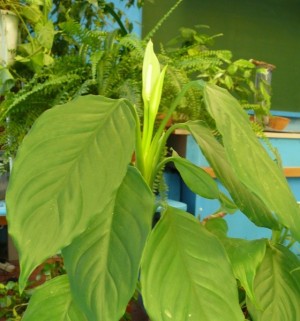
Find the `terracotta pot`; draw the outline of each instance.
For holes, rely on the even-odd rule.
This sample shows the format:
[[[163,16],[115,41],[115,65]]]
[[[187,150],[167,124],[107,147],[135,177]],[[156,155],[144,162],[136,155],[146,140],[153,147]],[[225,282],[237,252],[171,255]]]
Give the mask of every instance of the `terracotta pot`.
[[[289,124],[290,120],[289,118],[277,116],[271,116],[269,120],[268,127],[269,127],[275,130],[282,130]]]

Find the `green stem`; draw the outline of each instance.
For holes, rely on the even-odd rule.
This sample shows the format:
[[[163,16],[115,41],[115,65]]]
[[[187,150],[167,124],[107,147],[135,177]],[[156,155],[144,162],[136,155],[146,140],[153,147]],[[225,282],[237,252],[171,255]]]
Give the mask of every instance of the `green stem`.
[[[149,108],[149,104],[146,100],[144,103],[144,113],[142,135],[142,143],[144,155],[145,158],[148,153],[148,152],[151,142],[152,136],[152,132],[150,136],[149,114],[150,114]]]
[[[279,244],[284,244],[285,241],[289,232],[290,231],[286,228],[283,228],[280,238],[279,242],[281,243]]]
[[[142,135],[141,131],[140,120],[135,108],[129,101],[125,100],[128,106],[131,111],[136,123],[136,135],[135,152],[136,162],[136,166],[144,177],[145,171],[144,159],[143,154],[142,139],[141,135]]]
[[[279,243],[280,241],[281,235],[281,231],[273,230],[272,231],[272,236],[271,238],[274,243]]]
[[[164,160],[160,163],[160,157],[162,157],[163,153],[163,149],[166,147],[168,138],[177,128],[181,127],[181,124],[176,124],[172,126],[171,126],[167,131],[162,133],[160,137],[156,133],[150,147],[149,154],[147,158],[147,163],[148,167],[146,166],[148,170],[147,176],[147,180],[150,186],[152,186],[157,175],[163,166],[165,165]],[[165,158],[167,163],[169,158]]]
[[[105,4],[104,7],[104,11],[105,13],[109,13],[115,20],[119,26],[120,27],[121,35],[121,36],[125,36],[129,33],[128,32],[126,29],[119,16],[111,6],[107,4]]]

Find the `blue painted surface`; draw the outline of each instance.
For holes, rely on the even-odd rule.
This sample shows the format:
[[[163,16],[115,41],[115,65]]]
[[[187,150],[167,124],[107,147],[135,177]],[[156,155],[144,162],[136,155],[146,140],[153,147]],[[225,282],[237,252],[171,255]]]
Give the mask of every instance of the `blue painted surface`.
[[[271,143],[279,152],[283,166],[292,167],[300,167],[300,139],[296,139],[276,138],[270,138]],[[273,158],[274,158],[273,154],[267,149],[272,159]],[[265,146],[264,142],[262,144]]]
[[[271,110],[271,114],[275,116],[279,116],[291,118],[299,118],[300,120],[300,112],[295,112],[283,111]]]
[[[0,216],[5,216],[6,214],[6,205],[5,201],[0,201]]]
[[[178,173],[174,171],[166,171],[164,174],[165,181],[169,188],[168,189],[168,198],[176,201],[180,201],[181,187],[181,179]]]

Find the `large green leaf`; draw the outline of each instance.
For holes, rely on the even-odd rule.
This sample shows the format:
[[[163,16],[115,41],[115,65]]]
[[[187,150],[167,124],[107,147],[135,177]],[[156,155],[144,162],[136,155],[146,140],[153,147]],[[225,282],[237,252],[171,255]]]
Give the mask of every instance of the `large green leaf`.
[[[193,216],[177,209],[169,207],[151,234],[147,242],[141,265],[141,280],[142,292],[145,306],[151,320],[160,321],[186,321],[190,320],[205,321],[213,321],[217,320],[228,321],[244,321],[238,302],[237,285],[227,256],[223,247],[216,237],[205,229]]]
[[[257,304],[255,297],[253,288],[256,272],[264,257],[266,249],[266,240],[263,239],[250,241],[242,239],[228,238],[222,238],[223,243],[227,251],[229,257],[232,264],[235,277],[239,280],[251,301]]]
[[[151,227],[154,204],[154,196],[137,170],[130,167],[128,172],[116,195],[115,199],[94,219],[89,228],[70,245],[63,252],[74,299],[88,317],[89,321],[107,320],[118,321],[122,315],[136,287],[141,256],[146,239]]]
[[[254,285],[255,296],[259,304],[257,308],[249,302],[247,304],[251,315],[254,321],[271,321],[300,320],[300,261],[295,255],[283,246],[270,246],[267,249],[264,259],[257,272]]]
[[[198,144],[202,151],[202,152],[210,164],[219,180],[226,188],[235,202],[243,213],[247,215],[247,217],[257,225],[274,229],[279,229],[278,224],[272,213],[256,195],[252,193],[242,184],[229,163],[224,148],[216,139],[208,128],[204,126],[200,122],[194,121],[196,122],[188,122],[184,125],[187,130],[191,132],[192,135]],[[244,155],[240,154],[240,158],[243,159]],[[238,152],[237,148],[236,152]]]
[[[68,279],[66,275],[64,275],[55,278],[49,281],[35,290],[33,295],[30,300],[30,302],[23,317],[22,316],[22,321],[47,321],[51,320],[60,321],[86,321],[88,320],[84,315],[74,303],[72,298]]]
[[[21,287],[25,286],[27,278],[33,269],[47,258],[72,242],[73,239],[86,230],[94,216],[110,203],[126,172],[132,153],[134,145],[134,120],[126,102],[122,100],[117,101],[98,96],[84,96],[64,105],[53,108],[42,115],[35,124],[20,149],[13,167],[7,194],[7,199],[9,231],[13,238],[20,255],[22,273],[20,281]]]
[[[290,229],[296,239],[300,241],[300,210],[298,206],[281,168],[270,158],[267,152],[257,138],[253,131],[247,115],[241,108],[237,100],[225,90],[215,85],[206,85],[204,89],[204,99],[208,110],[216,122],[217,127],[221,134],[224,145],[227,158],[234,171],[243,184],[246,186],[262,200],[270,210],[276,214],[281,223]]]

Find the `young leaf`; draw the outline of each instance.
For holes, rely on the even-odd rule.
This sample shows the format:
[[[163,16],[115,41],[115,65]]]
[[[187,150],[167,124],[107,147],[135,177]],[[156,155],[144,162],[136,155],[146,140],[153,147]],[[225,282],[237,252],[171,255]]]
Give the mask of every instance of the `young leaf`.
[[[22,321],[49,321],[49,318],[56,321],[86,321],[88,320],[84,315],[74,303],[71,295],[68,278],[66,275],[64,275],[55,278],[49,281],[35,290],[28,306],[22,318]]]
[[[222,206],[220,208],[226,212],[233,213],[237,210],[236,206],[229,198],[219,191],[218,186],[216,182],[208,173],[198,166],[197,166],[186,159],[177,156],[169,159],[173,161],[176,168],[179,172],[183,180],[190,190],[196,194],[209,199],[218,199]]]
[[[300,210],[298,206],[281,168],[271,159],[253,131],[247,115],[242,109],[236,99],[225,90],[217,86],[208,84],[204,88],[204,97],[205,103],[209,112],[214,119],[217,127],[221,134],[228,162],[239,179],[250,191],[258,196],[270,210],[276,214],[280,222],[289,229],[290,229],[296,239],[300,241]]]
[[[70,245],[63,252],[73,295],[75,301],[85,313],[89,320],[119,320],[124,313],[127,305],[134,292],[137,282],[141,256],[145,242],[151,227],[154,204],[154,196],[137,170],[130,166],[128,172],[117,193],[115,199],[101,212],[96,217],[89,228]]]
[[[258,270],[255,278],[254,289],[255,296],[259,304],[257,308],[249,301],[247,303],[248,308],[254,321],[265,321],[300,320],[300,306],[299,302],[300,294],[300,262],[296,255],[283,246],[271,246],[267,248],[265,256]]]
[[[127,166],[130,161],[134,144],[134,121],[127,104],[123,100],[115,101],[99,96],[84,96],[64,105],[53,108],[42,115],[35,124],[19,150],[12,172],[7,193],[7,202],[9,229],[20,255],[21,267],[22,272],[20,280],[21,287],[25,286],[26,280],[34,268],[47,258],[72,242],[72,240],[88,228],[92,219],[112,200],[127,171]]]
[[[217,184],[210,175],[201,168],[195,165],[186,159],[178,157],[173,157],[171,158],[176,168],[179,172],[186,185],[195,193],[209,199],[218,199],[220,194]]]
[[[223,247],[216,237],[205,229],[193,216],[177,209],[169,207],[149,237],[142,260],[141,271],[141,280],[142,292],[145,306],[151,320],[160,321],[180,321],[184,320],[211,321],[219,320],[226,321],[243,321],[244,318],[239,306],[236,283],[227,255]]]

